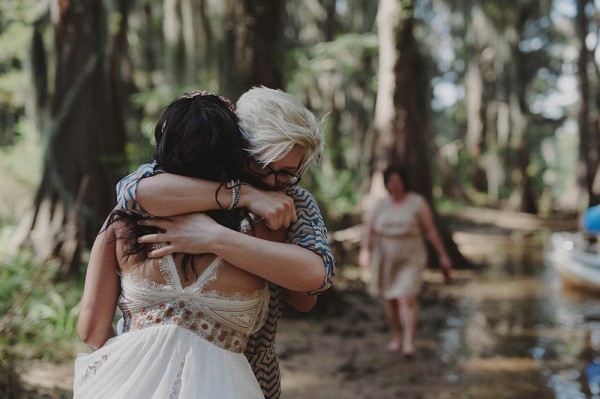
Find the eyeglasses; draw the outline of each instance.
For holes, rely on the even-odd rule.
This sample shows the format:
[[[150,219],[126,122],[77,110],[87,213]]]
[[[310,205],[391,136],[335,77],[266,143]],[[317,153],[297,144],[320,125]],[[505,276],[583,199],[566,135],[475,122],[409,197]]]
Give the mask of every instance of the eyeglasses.
[[[288,171],[280,170],[275,170],[267,165],[262,167],[254,161],[248,160],[248,169],[255,174],[263,178],[274,175],[275,180],[276,184],[275,188],[280,189],[286,187],[291,187],[299,183],[302,177]]]

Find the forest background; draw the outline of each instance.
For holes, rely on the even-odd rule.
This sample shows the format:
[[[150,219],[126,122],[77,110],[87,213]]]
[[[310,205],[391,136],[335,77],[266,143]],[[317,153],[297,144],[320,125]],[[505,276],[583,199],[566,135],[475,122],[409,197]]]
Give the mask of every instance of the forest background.
[[[121,177],[152,158],[153,128],[161,109],[174,98],[190,90],[205,89],[234,99],[253,85],[280,88],[296,96],[325,122],[327,156],[322,166],[309,171],[302,184],[316,195],[330,232],[347,231],[354,242],[368,201],[382,193],[381,170],[390,162],[404,165],[415,188],[434,205],[446,242],[458,267],[466,263],[454,245],[442,217],[466,209],[489,209],[532,214],[540,218],[576,220],[586,207],[600,202],[600,68],[600,0],[226,0],[15,0],[0,2],[0,214],[0,388],[19,384],[11,364],[23,357],[60,358],[67,350],[61,343],[75,339],[75,327],[87,252],[104,218],[115,203],[115,184]],[[340,269],[355,263],[353,257],[337,259]]]

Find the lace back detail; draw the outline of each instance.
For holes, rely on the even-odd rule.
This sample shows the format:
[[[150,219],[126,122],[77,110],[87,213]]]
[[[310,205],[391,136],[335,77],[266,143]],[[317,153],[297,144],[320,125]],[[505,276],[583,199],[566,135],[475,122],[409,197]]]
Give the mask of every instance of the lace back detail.
[[[204,269],[193,283],[185,287],[182,285],[182,278],[179,274],[176,264],[172,256],[169,255],[164,257],[159,261],[161,273],[169,286],[173,287],[174,290],[179,291],[202,291],[207,284],[216,280],[218,276],[218,269],[222,262],[222,259],[216,258]]]
[[[206,290],[206,285],[217,280],[222,259],[217,257],[204,269],[193,283],[184,287],[174,259],[169,255],[159,261],[160,272],[167,284],[161,284],[150,280],[138,279],[130,275],[122,275],[122,292],[119,301],[119,307],[123,313],[123,333],[137,331],[157,326],[174,325],[184,328],[218,347],[237,353],[242,353],[250,335],[256,331],[263,325],[268,312],[269,296],[268,283],[251,293],[234,292],[230,294],[211,289]],[[248,230],[251,226],[248,221],[246,227]],[[174,386],[174,394],[179,388]]]

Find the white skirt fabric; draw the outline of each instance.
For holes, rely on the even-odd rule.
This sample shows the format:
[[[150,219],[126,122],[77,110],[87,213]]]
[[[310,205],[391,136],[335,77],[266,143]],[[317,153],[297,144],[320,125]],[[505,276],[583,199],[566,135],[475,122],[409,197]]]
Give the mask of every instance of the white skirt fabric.
[[[171,399],[245,399],[264,398],[260,387],[245,356],[241,353],[236,353],[217,347],[190,331],[178,326],[167,324],[125,333],[109,340],[103,347],[89,354],[79,354],[75,362],[74,399]]]

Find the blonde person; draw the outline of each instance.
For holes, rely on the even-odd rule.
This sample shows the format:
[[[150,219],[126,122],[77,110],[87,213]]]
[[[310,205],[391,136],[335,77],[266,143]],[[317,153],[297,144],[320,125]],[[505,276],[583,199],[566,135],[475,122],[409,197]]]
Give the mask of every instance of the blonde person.
[[[438,253],[440,266],[448,278],[452,267],[451,262],[443,246],[434,223],[431,209],[422,196],[410,191],[402,169],[398,167],[388,167],[384,172],[384,182],[389,195],[376,203],[370,213],[359,257],[359,265],[364,268],[371,267],[371,277],[369,287],[370,294],[385,299],[385,313],[392,338],[386,348],[390,352],[401,352],[406,357],[413,357],[416,351],[415,342],[415,335],[418,319],[418,295],[422,286],[422,278],[427,262],[427,252],[424,243],[425,237]]]
[[[144,243],[167,243],[164,247],[151,252],[148,256],[159,257],[174,253],[214,253],[239,268],[269,281],[270,294],[269,311],[264,326],[249,338],[246,355],[266,398],[279,398],[281,394],[279,364],[274,345],[278,322],[284,301],[293,300],[294,306],[302,310],[309,310],[316,301],[315,295],[325,291],[331,286],[335,272],[334,260],[327,240],[326,231],[318,206],[311,194],[298,184],[306,169],[320,160],[323,150],[323,140],[320,124],[313,114],[294,97],[284,92],[263,87],[255,87],[242,95],[236,104],[237,112],[249,155],[238,199],[231,190],[221,188],[213,182],[158,172],[160,165],[154,164],[143,165],[135,172],[120,182],[117,189],[120,209],[154,216],[143,223],[160,228],[162,232],[140,238]],[[286,229],[285,243],[270,242],[223,228],[208,218],[188,213],[232,207],[245,208],[260,218],[268,228],[275,230]]]

